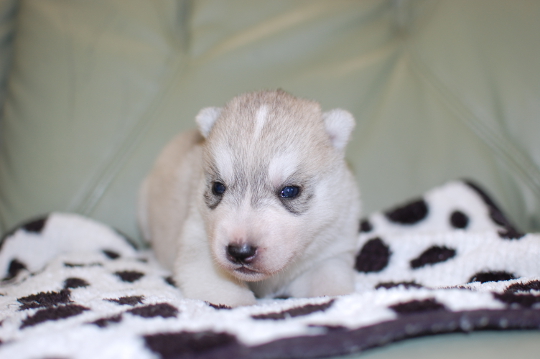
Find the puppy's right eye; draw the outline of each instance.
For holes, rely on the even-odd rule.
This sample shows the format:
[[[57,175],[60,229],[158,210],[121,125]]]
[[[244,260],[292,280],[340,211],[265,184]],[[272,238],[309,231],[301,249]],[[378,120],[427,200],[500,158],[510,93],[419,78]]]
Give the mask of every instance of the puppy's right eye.
[[[280,193],[280,197],[290,199],[294,198],[298,196],[300,192],[300,188],[297,186],[287,186],[283,188],[282,189]]]
[[[219,196],[223,195],[226,190],[226,186],[222,183],[218,182],[214,182],[212,186],[212,191],[214,195]]]

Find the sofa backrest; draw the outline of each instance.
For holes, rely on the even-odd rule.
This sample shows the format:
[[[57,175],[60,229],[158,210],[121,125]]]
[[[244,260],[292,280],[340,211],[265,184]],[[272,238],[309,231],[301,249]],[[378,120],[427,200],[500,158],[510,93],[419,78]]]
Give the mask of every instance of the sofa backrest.
[[[473,0],[331,0],[275,0],[271,1],[231,0],[96,0],[89,2],[44,0],[20,2],[15,25],[14,54],[0,126],[0,224],[3,231],[28,218],[52,211],[74,211],[103,221],[138,239],[135,213],[138,186],[162,147],[178,132],[194,127],[194,117],[201,107],[222,105],[238,93],[255,90],[281,88],[297,96],[321,101],[324,110],[340,107],[352,111],[358,123],[347,154],[361,185],[365,213],[391,205],[455,178],[469,178],[483,185],[524,230],[540,229],[540,1]]]

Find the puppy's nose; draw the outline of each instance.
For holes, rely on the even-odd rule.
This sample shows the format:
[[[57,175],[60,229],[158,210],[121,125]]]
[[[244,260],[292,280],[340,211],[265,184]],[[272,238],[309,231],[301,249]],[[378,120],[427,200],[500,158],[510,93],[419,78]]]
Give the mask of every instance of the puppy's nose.
[[[227,245],[227,253],[230,261],[235,263],[239,263],[248,264],[252,262],[254,258],[257,251],[257,247],[248,244],[236,245]]]

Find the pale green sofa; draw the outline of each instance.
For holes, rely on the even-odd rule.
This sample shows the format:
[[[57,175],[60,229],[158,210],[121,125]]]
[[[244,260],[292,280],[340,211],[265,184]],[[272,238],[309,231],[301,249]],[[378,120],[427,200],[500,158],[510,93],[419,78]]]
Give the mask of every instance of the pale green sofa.
[[[0,28],[2,76],[0,134],[0,230],[4,232],[23,220],[52,211],[72,211],[101,220],[140,242],[135,216],[137,188],[158,152],[177,132],[193,127],[195,114],[201,107],[222,105],[234,95],[251,90],[282,88],[298,96],[320,101],[324,109],[347,108],[357,118],[357,127],[347,153],[361,185],[365,213],[393,205],[452,179],[469,178],[484,186],[518,226],[527,231],[540,230],[540,1],[529,0],[270,0],[108,0],[78,1],[40,0],[24,1],[2,0],[0,4]],[[540,348],[540,334],[533,332],[462,335],[419,339],[372,351],[365,358],[408,357],[508,357],[500,343],[518,346],[519,357],[534,358]]]

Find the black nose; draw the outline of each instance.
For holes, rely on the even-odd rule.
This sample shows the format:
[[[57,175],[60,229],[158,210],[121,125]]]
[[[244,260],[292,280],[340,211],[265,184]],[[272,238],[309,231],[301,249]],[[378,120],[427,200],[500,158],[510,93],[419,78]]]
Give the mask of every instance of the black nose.
[[[230,261],[237,263],[243,263],[247,264],[253,261],[257,250],[257,247],[246,244],[240,245],[227,245],[227,253]]]

